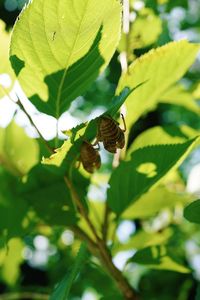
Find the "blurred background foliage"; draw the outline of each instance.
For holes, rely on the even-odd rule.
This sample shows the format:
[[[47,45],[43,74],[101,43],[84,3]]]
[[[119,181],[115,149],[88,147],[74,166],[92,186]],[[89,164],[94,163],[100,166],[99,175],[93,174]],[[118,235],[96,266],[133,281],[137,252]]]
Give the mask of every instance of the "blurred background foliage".
[[[37,135],[20,109],[16,105],[6,104],[3,100],[0,104],[0,150],[0,226],[1,233],[0,242],[0,299],[31,299],[31,293],[43,294],[36,299],[47,299],[53,287],[70,270],[81,241],[74,237],[74,233],[62,224],[66,213],[63,209],[63,218],[56,215],[56,207],[49,208],[48,219],[45,219],[45,203],[35,203],[35,211],[30,210],[21,198],[17,199],[18,191],[18,176],[25,176],[33,166],[37,164],[46,151],[40,141],[29,138]],[[141,293],[141,300],[194,300],[200,278],[200,225],[189,224],[182,216],[185,204],[197,198],[200,193],[200,152],[197,147],[176,172],[171,172],[164,182],[146,195],[124,212],[117,228],[113,224],[108,235],[117,242],[112,249],[115,264],[124,271],[130,281]],[[63,130],[66,129],[66,121],[69,116],[72,124],[87,120],[89,115],[94,116],[105,109],[114,94],[121,74],[120,53],[124,51],[128,52],[128,61],[131,62],[153,48],[163,45],[170,41],[185,38],[192,42],[200,42],[200,0],[130,0],[130,31],[128,44],[123,34],[117,50],[105,72],[95,81],[84,95],[75,99],[63,121]],[[131,129],[128,145],[131,149],[136,149],[146,144],[181,142],[198,134],[200,130],[199,106],[200,94],[200,57],[177,85],[167,90],[160,100],[158,105],[137,120]],[[88,254],[88,258],[83,267],[81,275],[76,280],[71,291],[71,300],[121,299],[113,282],[101,268],[96,260]],[[98,212],[103,211],[102,204],[105,199],[106,184],[113,157],[102,152],[104,166],[102,174],[98,173],[93,176],[89,191],[84,191],[91,201],[91,217],[99,227]],[[26,0],[0,0],[0,62],[7,62],[6,44],[9,40],[10,31]],[[37,182],[29,182],[28,188],[33,193],[35,187],[43,184],[47,186],[55,182],[55,177],[46,181],[46,174],[41,174]],[[7,73],[11,76],[9,66],[0,66],[0,73]],[[163,260],[158,269],[156,265],[160,258],[160,254]],[[51,139],[55,132],[53,128],[47,138]],[[162,244],[167,245],[163,259]],[[42,116],[38,116],[38,122],[44,123]],[[157,256],[152,257],[152,249],[157,252]],[[59,175],[56,179],[59,194]],[[181,263],[188,267],[180,270]],[[50,129],[44,128],[40,125],[44,133]],[[38,205],[40,214],[35,215]],[[88,233],[87,225],[82,224]],[[136,257],[131,256],[138,250]],[[8,298],[11,294],[17,298]],[[32,172],[39,172],[36,167]],[[38,198],[42,198],[42,191]],[[59,205],[63,205],[61,198]]]

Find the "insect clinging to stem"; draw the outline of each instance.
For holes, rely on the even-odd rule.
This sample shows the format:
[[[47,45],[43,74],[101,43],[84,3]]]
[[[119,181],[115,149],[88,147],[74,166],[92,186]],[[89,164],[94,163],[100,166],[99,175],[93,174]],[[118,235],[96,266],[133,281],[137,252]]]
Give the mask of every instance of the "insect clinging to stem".
[[[92,144],[85,140],[84,139],[80,149],[80,157],[79,159],[83,166],[86,171],[90,173],[95,173],[93,172],[100,168],[101,164],[101,159],[98,151],[99,149],[94,148]]]
[[[96,143],[101,142],[103,142],[104,148],[108,151],[115,154],[118,148],[120,149],[124,148],[125,144],[125,137],[124,133],[126,130],[126,125],[125,120],[123,114],[121,114],[124,126],[124,129],[121,129],[118,122],[114,120],[111,116],[107,116],[105,115],[101,117],[100,118],[98,126],[97,140]]]

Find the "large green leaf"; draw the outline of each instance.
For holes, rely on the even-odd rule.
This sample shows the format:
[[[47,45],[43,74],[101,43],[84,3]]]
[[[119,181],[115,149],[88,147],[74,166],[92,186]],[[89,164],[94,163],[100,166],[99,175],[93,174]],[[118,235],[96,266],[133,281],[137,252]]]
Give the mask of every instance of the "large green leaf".
[[[189,138],[193,138],[198,135],[200,135],[198,131],[186,125],[179,126],[168,125],[170,126],[156,126],[149,129],[141,133],[134,141],[128,150],[127,157],[136,149],[151,145],[160,144],[170,144],[181,143],[189,139]]]
[[[186,90],[183,86],[179,84],[175,84],[165,91],[161,96],[159,102],[164,103],[172,104],[175,105],[182,106],[191,111],[197,114],[200,114],[200,109],[196,101],[194,101],[194,95]]]
[[[29,174],[26,182],[21,184],[20,189],[20,194],[29,204],[36,211],[38,216],[44,221],[48,224],[53,225],[61,225],[65,226],[70,224],[75,224],[77,220],[73,204],[72,203],[70,193],[64,182],[63,177],[56,175],[43,166],[39,165],[33,168]]]
[[[188,195],[180,194],[167,190],[164,186],[159,186],[154,189],[143,195],[139,199],[130,206],[123,212],[122,216],[124,219],[128,219],[147,218],[153,216],[160,211],[167,208],[172,208],[181,203],[184,204],[188,202],[189,201],[189,197]]]
[[[15,25],[12,37],[10,54],[12,65],[23,89],[31,101],[39,110],[57,117],[68,108],[72,100],[83,93],[91,83],[106,66],[109,62],[116,48],[120,37],[121,21],[121,8],[120,1],[112,0],[101,1],[95,0],[33,0],[22,12],[18,20]]]
[[[196,200],[198,201],[195,201],[190,204],[185,208],[184,213],[184,217],[189,221],[193,223],[195,223],[200,224],[200,200]]]
[[[129,128],[142,114],[151,109],[158,103],[159,99],[168,87],[169,87],[181,78],[194,61],[200,45],[188,43],[185,39],[177,42],[172,42],[166,45],[150,51],[133,62],[128,69],[128,72],[121,77],[119,84],[118,91],[121,91],[125,86],[131,88],[146,80],[147,80],[146,84],[129,96],[126,102],[127,108],[127,115],[126,119],[127,125]]]
[[[164,246],[151,246],[153,247],[148,247],[138,251],[133,257],[131,260],[133,262],[145,265],[149,267],[149,268],[165,270],[169,270],[178,272],[183,273],[188,273],[192,271],[186,267],[179,262],[173,254],[172,250],[167,248]]]
[[[107,194],[108,198],[108,203],[111,209],[118,214],[122,213],[130,204],[137,200],[140,196],[146,192],[164,176],[173,168],[182,162],[182,161],[194,145],[197,139],[193,139],[186,142],[182,144],[166,145],[158,145],[146,147],[137,150],[132,153],[130,161],[126,161],[121,163],[118,168],[114,170],[109,181],[110,187]]]
[[[9,61],[9,53],[10,37],[10,33],[5,31],[5,24],[1,19],[0,22],[0,69],[0,98],[4,96],[9,92],[12,87],[13,84],[14,74]],[[3,81],[2,83],[2,79],[4,79]]]
[[[27,230],[24,226],[24,221],[28,211],[28,207],[26,201],[19,196],[17,190],[20,183],[19,179],[0,169],[0,180],[1,184],[0,193],[0,228],[1,236],[5,236],[6,240],[9,240],[10,238],[20,236],[24,234],[24,230]]]
[[[50,300],[68,300],[69,298],[69,296],[70,290],[77,276],[80,272],[87,259],[86,255],[87,253],[85,244],[81,244],[81,246],[78,253],[74,264],[72,269],[70,273],[65,276],[62,281],[58,284],[51,297],[50,296]]]

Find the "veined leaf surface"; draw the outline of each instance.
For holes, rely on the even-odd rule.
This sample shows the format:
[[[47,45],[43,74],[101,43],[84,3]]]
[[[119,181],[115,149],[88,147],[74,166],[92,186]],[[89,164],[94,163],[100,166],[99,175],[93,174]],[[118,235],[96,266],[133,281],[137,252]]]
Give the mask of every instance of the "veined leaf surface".
[[[52,115],[58,118],[70,105],[73,100],[84,92],[91,83],[106,66],[109,62],[116,48],[120,37],[121,21],[121,6],[119,1],[113,0],[100,1],[96,0],[33,0],[22,12],[18,20],[15,25],[12,37],[10,55],[11,62],[20,83],[26,94],[34,105],[41,111]]]

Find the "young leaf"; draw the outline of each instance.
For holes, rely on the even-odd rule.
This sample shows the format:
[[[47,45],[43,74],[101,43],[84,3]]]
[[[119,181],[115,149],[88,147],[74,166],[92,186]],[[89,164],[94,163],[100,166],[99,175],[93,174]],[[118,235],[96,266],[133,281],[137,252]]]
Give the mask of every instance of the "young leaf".
[[[10,55],[12,66],[24,91],[34,105],[41,111],[52,115],[58,118],[70,105],[75,98],[85,92],[94,79],[103,71],[108,64],[116,48],[120,37],[121,23],[121,6],[119,1],[113,0],[100,1],[96,0],[32,0],[26,7],[20,15],[18,20],[15,25],[12,37]]]
[[[50,298],[50,300],[68,300],[69,298],[69,294],[74,281],[79,273],[80,273],[83,266],[86,262],[87,258],[86,253],[87,255],[86,246],[84,243],[82,243],[78,253],[73,267],[70,273],[66,275],[63,279],[58,285],[52,294]]]
[[[197,200],[193,202],[186,207],[184,211],[184,217],[189,221],[193,223],[195,223],[200,224],[200,200]]]
[[[151,146],[139,149],[132,153],[130,161],[122,162],[119,167],[114,170],[109,181],[110,187],[108,190],[108,203],[111,209],[118,214],[120,214],[132,203],[137,200],[140,196],[146,192],[164,176],[173,168],[182,162],[182,161],[194,145],[197,139],[193,139],[186,142],[182,144],[166,145],[159,145]]]
[[[44,158],[43,156],[41,163],[45,165],[53,165],[59,167],[60,167],[66,155],[69,150],[71,145],[70,140],[66,140],[61,147],[55,150],[55,153],[50,156],[49,158]]]
[[[127,73],[122,76],[118,88],[119,92],[125,87],[132,88],[138,84],[147,80],[148,80],[146,84],[129,96],[126,102],[127,108],[127,114],[126,121],[128,128],[145,112],[151,109],[158,103],[159,99],[168,87],[169,87],[181,78],[194,61],[197,54],[200,48],[198,44],[194,44],[188,43],[185,39],[177,42],[172,42],[166,45],[150,51],[133,62],[130,66]]]
[[[176,259],[172,253],[171,249],[169,249],[162,245],[163,246],[156,246],[148,247],[138,251],[133,257],[130,261],[135,263],[142,264],[154,269],[169,270],[178,272],[183,273],[188,273],[192,271],[183,265],[178,261]]]

